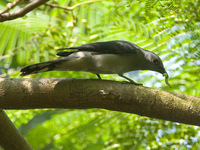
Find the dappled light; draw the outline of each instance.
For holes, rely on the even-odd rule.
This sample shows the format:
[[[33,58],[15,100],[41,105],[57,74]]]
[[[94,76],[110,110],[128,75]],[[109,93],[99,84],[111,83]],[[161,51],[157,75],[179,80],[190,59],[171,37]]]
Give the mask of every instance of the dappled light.
[[[70,149],[99,150],[104,149],[108,150],[167,149],[199,149],[200,145],[199,118],[200,76],[200,25],[199,12],[200,4],[198,0],[185,1],[176,1],[170,0],[166,1],[156,0],[137,1],[127,0],[118,1],[104,0],[59,0],[55,1],[41,0],[24,1],[16,0],[0,1],[0,109],[9,109],[4,111],[0,110],[0,115],[9,122],[8,116],[21,134],[22,134],[33,149],[40,150],[61,150]],[[127,83],[125,79],[113,74],[100,74],[103,80],[99,80],[95,73],[90,70],[83,70],[88,66],[81,66],[80,62],[76,70],[40,72],[24,77],[20,75],[20,71],[23,67],[38,63],[55,60],[70,55],[74,50],[68,51],[68,53],[60,53],[59,48],[74,47],[89,43],[102,42],[120,40],[131,42],[146,50],[153,52],[161,58],[167,73],[162,75],[149,70],[143,71],[129,72],[124,75],[145,86],[137,86]],[[96,67],[101,67],[102,57],[96,56],[97,60]],[[83,58],[84,53],[80,52],[77,57]],[[40,71],[46,71],[52,68],[44,68]],[[105,63],[113,63],[108,58]],[[121,62],[116,61],[116,66]]]

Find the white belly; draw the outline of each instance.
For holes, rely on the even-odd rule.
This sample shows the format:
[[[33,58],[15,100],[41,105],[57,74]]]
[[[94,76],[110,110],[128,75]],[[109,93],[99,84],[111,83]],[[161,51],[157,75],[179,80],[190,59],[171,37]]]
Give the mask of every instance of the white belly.
[[[61,64],[56,65],[56,70],[69,71],[82,71],[91,72],[97,74],[117,74],[133,71],[132,69],[129,69],[132,64],[134,64],[134,61],[138,61],[133,59],[133,61],[129,62],[131,61],[133,56],[129,55],[125,55],[107,54],[99,54],[92,52],[76,52],[62,59],[64,60],[60,63]]]

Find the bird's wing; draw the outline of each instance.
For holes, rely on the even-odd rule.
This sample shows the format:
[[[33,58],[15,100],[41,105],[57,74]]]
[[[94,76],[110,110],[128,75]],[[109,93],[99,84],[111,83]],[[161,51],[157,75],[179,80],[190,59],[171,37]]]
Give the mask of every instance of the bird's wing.
[[[135,54],[139,52],[141,48],[138,46],[130,42],[125,41],[121,41],[115,40],[117,41],[100,42],[87,44],[75,47],[63,48],[58,50],[73,49],[77,49],[79,51],[86,51],[95,52],[101,54]],[[61,56],[66,56],[69,52],[67,52],[66,51],[66,55],[64,55],[65,52],[61,52],[56,55]]]

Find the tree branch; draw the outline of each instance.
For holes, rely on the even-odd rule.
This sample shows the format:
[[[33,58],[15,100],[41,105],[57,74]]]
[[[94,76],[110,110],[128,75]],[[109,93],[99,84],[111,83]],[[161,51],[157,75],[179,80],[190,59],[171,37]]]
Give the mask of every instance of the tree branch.
[[[46,108],[72,108],[78,109],[101,108],[106,109],[137,114],[155,118],[178,122],[187,124],[196,125],[200,126],[200,98],[183,94],[154,89],[138,86],[128,83],[127,84],[119,82],[101,80],[71,79],[16,79],[0,78],[0,109],[23,109]]]
[[[17,0],[12,3],[8,3],[6,8],[4,10],[0,11],[0,14],[2,14],[9,11],[11,9],[15,7],[20,1],[21,0]]]
[[[0,22],[11,20],[21,17],[22,17],[28,13],[29,12],[43,4],[47,2],[49,0],[36,0],[34,1],[33,1],[24,7],[19,10],[15,12],[10,13],[6,13],[0,14]]]
[[[6,114],[3,110],[0,110],[0,141],[0,145],[6,150],[33,150],[24,138],[18,131]]]
[[[45,5],[56,8],[60,8],[68,11],[71,11],[80,6],[84,5],[98,2],[102,1],[106,1],[104,0],[91,0],[89,1],[81,2],[71,7],[64,6],[60,6],[55,4],[46,3]]]
[[[47,4],[44,4],[51,7],[59,8],[69,11],[71,11],[80,6],[93,3],[102,1],[106,1],[104,0],[92,0],[79,3],[71,7],[60,6],[58,5],[47,3],[46,3],[49,0],[36,0],[27,5],[23,8],[15,12],[11,13],[5,13],[17,5],[20,1],[21,0],[17,0],[12,3],[8,3],[7,7],[4,10],[0,11],[0,22],[11,20],[21,17],[22,17],[28,13],[29,12],[41,5],[45,3]]]

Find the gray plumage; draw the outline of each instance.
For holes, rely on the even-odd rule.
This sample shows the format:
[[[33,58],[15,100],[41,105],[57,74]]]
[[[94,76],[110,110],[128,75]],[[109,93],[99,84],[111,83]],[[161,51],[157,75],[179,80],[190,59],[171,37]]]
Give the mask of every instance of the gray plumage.
[[[61,71],[84,71],[93,73],[97,75],[100,80],[101,78],[99,74],[117,74],[122,77],[125,78],[131,82],[137,84],[129,78],[122,75],[127,72],[138,70],[150,70],[158,72],[162,74],[166,74],[166,71],[160,58],[155,53],[145,50],[134,44],[130,42],[125,41],[121,41],[115,40],[117,41],[100,42],[87,44],[80,46],[60,49],[61,52],[56,53],[59,56],[64,56],[63,58],[51,61],[41,63],[28,66],[21,69],[21,76],[42,72],[50,71],[54,70]],[[64,50],[68,50],[71,49],[74,51],[62,51]]]

